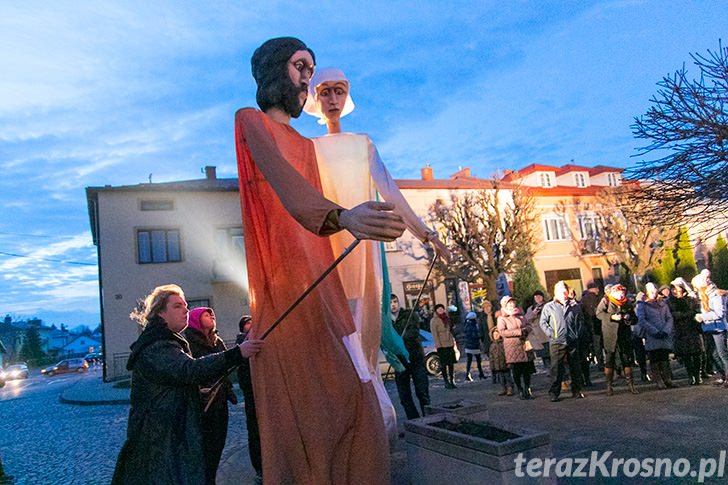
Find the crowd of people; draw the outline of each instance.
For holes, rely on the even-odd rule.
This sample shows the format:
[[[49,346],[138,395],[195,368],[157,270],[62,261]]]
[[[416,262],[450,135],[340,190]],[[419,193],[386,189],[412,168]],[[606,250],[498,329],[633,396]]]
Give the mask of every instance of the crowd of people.
[[[499,396],[517,396],[525,400],[534,398],[530,383],[538,357],[551,380],[548,395],[551,401],[559,401],[563,391],[570,391],[573,398],[586,398],[585,390],[593,387],[592,376],[596,373],[604,373],[607,397],[614,395],[614,381],[617,376],[623,377],[629,394],[639,394],[633,369],[639,369],[641,382],[653,382],[659,390],[679,387],[673,380],[671,361],[673,357],[685,368],[690,386],[702,385],[708,378],[713,377],[713,384],[728,388],[726,340],[726,292],[717,288],[706,268],[690,282],[680,277],[659,288],[652,282],[645,284],[645,291],[630,296],[623,284],[606,285],[602,291],[595,283],[590,283],[580,298],[576,298],[572,289],[562,280],[553,287],[553,300],[546,303],[543,292],[537,291],[524,312],[510,295],[500,299],[500,309],[494,313],[468,314],[463,325],[466,351],[477,347],[473,341],[474,335],[481,339],[481,351],[487,354],[494,385],[499,386]],[[465,381],[471,381],[471,358],[482,358],[468,354]],[[452,380],[448,371],[445,375],[446,389]]]

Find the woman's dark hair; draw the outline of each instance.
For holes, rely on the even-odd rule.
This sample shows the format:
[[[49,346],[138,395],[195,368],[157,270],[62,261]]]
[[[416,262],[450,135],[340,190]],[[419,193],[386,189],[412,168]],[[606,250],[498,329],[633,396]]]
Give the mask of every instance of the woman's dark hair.
[[[445,306],[442,304],[436,304],[434,308],[435,312],[438,308],[443,308],[444,310]]]

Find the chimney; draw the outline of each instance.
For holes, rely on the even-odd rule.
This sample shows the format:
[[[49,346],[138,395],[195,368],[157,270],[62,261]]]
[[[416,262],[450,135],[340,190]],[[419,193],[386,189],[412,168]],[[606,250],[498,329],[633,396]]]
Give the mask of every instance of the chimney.
[[[429,163],[427,163],[425,167],[421,169],[421,176],[422,180],[433,180],[433,169],[431,168]]]
[[[207,181],[208,180],[216,180],[216,167],[214,166],[205,166],[204,169]]]
[[[459,171],[454,174],[450,176],[450,179],[469,178],[471,178],[470,172],[470,168],[465,167],[467,168],[460,168]]]

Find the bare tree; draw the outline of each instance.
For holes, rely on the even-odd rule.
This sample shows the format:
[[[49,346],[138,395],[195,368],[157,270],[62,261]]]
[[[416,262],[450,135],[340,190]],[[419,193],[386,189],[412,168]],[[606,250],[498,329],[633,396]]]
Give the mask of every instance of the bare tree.
[[[719,41],[718,51],[707,50],[707,54],[690,54],[699,72],[698,79],[690,79],[685,66],[660,80],[657,94],[650,99],[652,105],[644,115],[636,118],[632,127],[635,137],[647,141],[636,156],[652,155],[652,160],[644,160],[627,173],[628,178],[642,181],[641,199],[654,202],[664,209],[644,216],[652,223],[675,225],[683,223],[686,217],[694,223],[704,223],[709,230],[716,231],[728,227],[728,218],[716,222],[715,213],[728,209],[728,115],[726,108],[728,100],[728,49]]]
[[[446,266],[438,261],[435,268],[444,276],[452,275],[472,284],[482,284],[487,291],[488,298],[492,299],[495,294],[495,282],[501,272],[509,273],[517,270],[519,265],[532,257],[537,238],[534,231],[535,223],[534,198],[524,189],[514,185],[510,191],[503,190],[500,182],[494,179],[492,188],[481,189],[459,195],[453,194],[449,203],[439,199],[429,208],[429,216],[446,238],[449,248],[453,255],[453,261]]]
[[[564,201],[558,204],[556,212],[566,216],[568,212],[593,214],[596,224],[596,232],[590,240],[582,241],[573,233],[571,239],[574,243],[574,254],[580,257],[597,254],[603,256],[610,266],[621,265],[638,280],[659,264],[668,242],[673,241],[677,234],[677,229],[671,226],[653,225],[649,220],[652,214],[660,209],[657,204],[645,196],[639,183],[629,182],[617,188],[608,188],[601,191],[592,202],[585,202],[579,198],[572,199],[568,204]],[[590,245],[581,244],[588,241],[595,243]]]

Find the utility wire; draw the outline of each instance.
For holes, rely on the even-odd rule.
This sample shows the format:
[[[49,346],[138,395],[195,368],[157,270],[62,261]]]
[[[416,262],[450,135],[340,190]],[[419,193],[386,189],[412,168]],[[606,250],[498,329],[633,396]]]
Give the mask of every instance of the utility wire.
[[[0,256],[16,257],[32,259],[40,261],[51,262],[65,264],[77,265],[90,266],[96,266],[96,263],[90,263],[73,261],[59,260],[58,259],[42,258],[33,256],[23,255],[11,253],[0,251]]]

